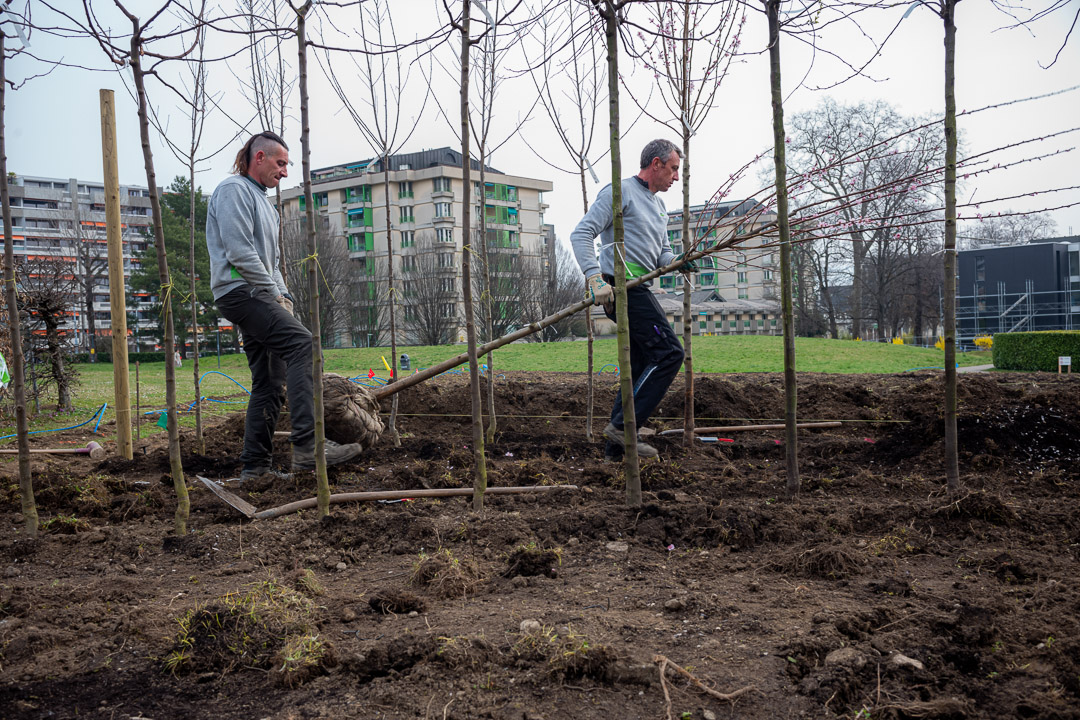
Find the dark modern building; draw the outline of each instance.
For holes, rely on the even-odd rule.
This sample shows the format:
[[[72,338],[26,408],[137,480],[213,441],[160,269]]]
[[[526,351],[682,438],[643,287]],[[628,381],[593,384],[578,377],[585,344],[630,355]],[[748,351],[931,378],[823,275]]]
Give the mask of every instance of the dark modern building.
[[[1073,329],[1080,327],[1080,236],[1036,240],[1024,245],[983,248],[958,252],[957,327],[958,341],[967,345],[977,336],[996,333],[1040,330]]]

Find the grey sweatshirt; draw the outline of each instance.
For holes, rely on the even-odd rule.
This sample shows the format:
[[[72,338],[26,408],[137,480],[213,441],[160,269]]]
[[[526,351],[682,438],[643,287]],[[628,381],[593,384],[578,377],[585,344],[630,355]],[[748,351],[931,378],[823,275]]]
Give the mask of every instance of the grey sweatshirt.
[[[266,287],[278,295],[288,293],[279,269],[278,238],[278,212],[267,197],[265,187],[246,176],[232,176],[221,182],[215,190],[208,204],[206,235],[211,271],[211,289],[216,300],[243,284]]]
[[[658,195],[653,193],[636,176],[622,180],[622,197],[627,279],[637,277],[673,261],[674,256],[668,240],[666,207]],[[614,240],[612,195],[611,184],[601,190],[587,213],[571,234],[571,241],[578,264],[586,277],[599,273],[614,275],[614,260],[613,256]],[[598,264],[594,247],[594,238],[601,236],[601,246]]]

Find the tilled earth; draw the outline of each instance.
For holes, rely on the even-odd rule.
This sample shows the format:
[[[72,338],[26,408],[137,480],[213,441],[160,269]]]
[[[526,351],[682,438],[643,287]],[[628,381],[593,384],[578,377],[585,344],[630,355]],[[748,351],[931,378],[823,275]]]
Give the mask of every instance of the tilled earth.
[[[321,522],[313,511],[250,522],[195,481],[194,473],[224,480],[237,475],[243,418],[234,415],[208,428],[206,454],[197,454],[192,432],[182,437],[192,508],[188,536],[171,535],[174,500],[163,436],[155,436],[132,460],[34,456],[35,483],[44,529],[36,542],[22,536],[14,460],[0,463],[0,717],[7,718],[697,718],[1080,718],[1080,380],[1049,374],[961,375],[959,429],[961,490],[951,497],[945,489],[941,375],[802,375],[799,390],[799,420],[843,420],[842,428],[800,431],[801,496],[786,501],[783,432],[716,433],[719,442],[684,448],[680,436],[651,438],[661,457],[642,463],[643,505],[626,508],[622,466],[603,462],[601,443],[585,440],[586,378],[579,374],[508,373],[496,382],[499,433],[487,454],[490,486],[575,484],[577,490],[487,498],[483,513],[473,513],[470,498],[335,505]],[[438,379],[401,394],[400,448],[385,440],[352,465],[330,469],[333,492],[463,487],[472,485],[467,386],[458,375]],[[701,426],[777,422],[782,416],[782,378],[772,375],[699,376],[695,388]],[[262,510],[314,495],[314,479],[309,473],[287,481],[225,482],[232,491]],[[658,412],[657,431],[681,426],[683,388],[678,380]],[[617,386],[608,374],[597,381],[598,432]],[[35,445],[82,444],[93,436],[68,433],[35,438]],[[288,443],[279,439],[278,461],[288,463]]]

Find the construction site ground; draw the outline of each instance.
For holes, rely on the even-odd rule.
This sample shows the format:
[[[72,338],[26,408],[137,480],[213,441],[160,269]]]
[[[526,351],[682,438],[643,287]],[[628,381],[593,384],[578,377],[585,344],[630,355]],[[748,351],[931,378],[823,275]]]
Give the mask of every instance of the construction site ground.
[[[0,718],[386,718],[543,720],[597,718],[1080,718],[1080,379],[1052,374],[978,373],[959,378],[960,493],[950,497],[945,485],[942,375],[924,372],[901,375],[800,375],[799,420],[844,420],[841,428],[799,432],[801,494],[788,502],[782,431],[715,433],[719,441],[685,448],[681,436],[651,436],[661,457],[641,462],[642,507],[627,508],[622,465],[604,462],[602,443],[585,439],[585,374],[508,373],[496,379],[497,436],[486,455],[491,486],[573,484],[576,491],[487,498],[483,513],[472,512],[470,498],[335,505],[322,521],[310,510],[272,520],[249,521],[195,480],[195,473],[222,480],[238,476],[244,417],[234,414],[206,429],[206,453],[198,454],[193,431],[184,430],[181,444],[192,504],[188,536],[171,534],[175,504],[164,432],[140,441],[134,460],[35,455],[33,477],[44,530],[36,541],[23,535],[15,459],[0,461]],[[384,439],[354,462],[329,471],[333,492],[469,487],[473,477],[467,377],[455,374],[400,393],[400,448]],[[699,376],[695,396],[700,426],[776,422],[783,417],[782,377],[756,374]],[[226,486],[261,510],[315,495],[311,473]],[[682,427],[683,385],[677,379],[651,425],[654,430]],[[85,429],[33,437],[34,447],[77,447],[97,437]],[[618,382],[609,373],[597,379],[598,436]],[[277,463],[288,466],[288,440],[277,438]]]

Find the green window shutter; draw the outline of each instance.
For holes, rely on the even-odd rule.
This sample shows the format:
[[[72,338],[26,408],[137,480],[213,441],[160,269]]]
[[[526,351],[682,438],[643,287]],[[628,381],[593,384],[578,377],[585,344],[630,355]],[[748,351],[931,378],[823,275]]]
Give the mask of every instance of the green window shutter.
[[[299,198],[299,207],[301,211],[306,211],[306,196],[302,195]]]
[[[370,251],[374,251],[374,234],[371,232],[366,232],[364,235],[365,250]]]

